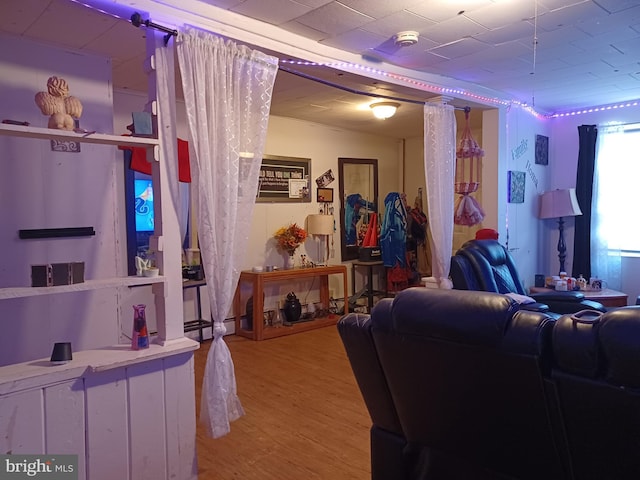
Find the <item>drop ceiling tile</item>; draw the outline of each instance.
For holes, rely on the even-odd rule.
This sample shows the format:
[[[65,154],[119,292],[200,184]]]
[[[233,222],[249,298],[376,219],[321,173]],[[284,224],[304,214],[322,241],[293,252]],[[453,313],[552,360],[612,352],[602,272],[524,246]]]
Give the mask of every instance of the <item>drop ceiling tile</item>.
[[[431,40],[441,43],[446,43],[453,42],[466,37],[471,37],[489,31],[486,27],[479,25],[466,17],[461,15],[429,27],[420,34]]]
[[[361,29],[354,29],[320,42],[320,43],[355,53],[359,53],[371,49],[373,49],[382,44],[388,39],[384,36],[365,31]]]
[[[574,5],[589,3],[593,3],[593,0],[538,0],[538,5],[539,13],[541,7],[547,10],[553,10],[564,7]]]
[[[629,56],[633,56],[640,61],[640,36],[636,36],[635,38],[613,42],[612,46],[616,49]]]
[[[119,21],[101,35],[95,38],[86,44],[83,50],[89,51],[112,57],[120,62],[142,55],[144,59],[146,55],[146,29],[136,28],[129,22]]]
[[[229,9],[243,3],[244,0],[200,0],[207,4],[215,6],[224,9]]]
[[[483,63],[488,64],[495,65],[495,68],[501,70],[507,68],[509,63],[521,57],[531,56],[531,49],[519,42],[509,42],[503,44],[497,45],[493,47],[482,50],[473,54],[474,58]],[[529,65],[532,62],[528,61]]]
[[[539,29],[550,31],[570,25],[575,25],[587,21],[592,21],[597,18],[603,18],[609,15],[607,11],[592,2],[587,2],[550,11],[540,15],[537,19],[537,25]]]
[[[438,54],[450,59],[473,54],[486,48],[487,45],[472,38],[463,38],[463,39],[429,50],[429,52]]]
[[[327,4],[332,3],[333,0],[295,0],[302,4],[314,8],[312,9],[318,8],[322,6]]]
[[[378,19],[422,3],[417,0],[344,0],[340,0],[341,3],[357,11],[361,12]]]
[[[426,18],[435,22],[439,22],[455,18],[461,10],[475,11],[481,8],[492,4],[491,0],[480,0],[473,2],[472,9],[466,9],[462,8],[460,3],[456,2],[431,2],[423,1],[413,6],[406,9],[411,12]]]
[[[304,25],[294,20],[281,25],[279,26],[289,32],[314,40],[318,41],[329,37],[327,33],[320,31],[306,25]]]
[[[323,6],[297,18],[297,22],[310,27],[316,30],[334,35],[340,34],[352,29],[357,28],[373,20],[373,18],[362,14],[338,3],[334,2]]]
[[[537,34],[538,40],[537,46],[538,50],[561,47],[569,42],[573,44],[579,45],[580,42],[584,40],[588,41],[593,37],[572,26],[566,26],[553,31],[542,31],[538,30]]]
[[[635,18],[640,24],[640,5],[620,12],[606,16],[600,16],[596,18],[584,21],[576,25],[576,27],[588,34],[596,36],[607,33],[612,33],[616,31],[629,29],[634,30],[631,28],[619,28],[623,25],[629,23],[630,20]]]
[[[407,68],[422,71],[428,71],[447,61],[444,57],[428,52],[420,52],[419,54],[409,55],[401,57],[390,57],[387,61],[390,63]]]
[[[420,33],[430,27],[435,25],[435,22],[410,12],[406,11],[401,11],[368,23],[362,27],[363,29],[389,37],[403,31],[416,31]]]
[[[473,38],[490,45],[497,45],[521,39],[524,41],[528,40],[533,42],[534,34],[534,26],[527,22],[520,22],[516,24],[511,24],[501,28],[496,28],[474,36]]]
[[[598,4],[608,12],[613,13],[623,12],[630,9],[638,7],[638,0],[598,0]]]
[[[464,15],[474,21],[490,29],[497,28],[514,24],[518,25],[525,20],[534,18],[535,12],[534,2],[512,2],[507,5],[503,2],[499,2],[480,8],[475,8],[469,11],[466,11]],[[541,11],[539,7],[538,14],[540,15]]]
[[[119,20],[110,16],[101,14],[95,10],[64,0],[53,0],[42,13],[33,23],[26,32],[30,37],[43,40],[52,39],[57,43],[73,48],[80,49],[115,25]],[[69,17],[74,19],[74,23],[66,28],[61,28],[57,20],[61,18]]]
[[[41,11],[43,4],[42,0],[2,0],[2,31],[15,34],[23,34],[37,18]]]
[[[309,12],[313,8],[291,0],[269,0],[268,2],[264,0],[247,0],[242,3],[230,9],[231,11],[254,18],[258,20],[277,25],[287,22],[296,18]]]

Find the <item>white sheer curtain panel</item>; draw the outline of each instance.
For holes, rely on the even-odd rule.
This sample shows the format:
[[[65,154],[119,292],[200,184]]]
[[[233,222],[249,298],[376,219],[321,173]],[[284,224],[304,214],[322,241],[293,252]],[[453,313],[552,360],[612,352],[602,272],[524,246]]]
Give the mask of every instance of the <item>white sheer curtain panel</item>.
[[[626,230],[629,223],[629,210],[626,206],[630,204],[629,193],[637,189],[635,172],[630,172],[624,159],[633,158],[633,145],[628,145],[623,126],[613,126],[609,127],[598,127],[592,204],[591,233],[591,275],[605,280],[609,288],[621,290],[621,255],[622,241],[634,232]]]
[[[200,418],[207,426],[209,435],[216,438],[230,432],[230,422],[245,414],[237,394],[232,358],[222,336],[226,333],[223,321],[229,312],[247,246],[266,136],[273,86],[278,66],[278,59],[191,27],[186,27],[178,38],[177,49],[186,105],[191,147],[191,173],[197,200],[197,223],[202,261],[205,271],[214,324],[214,339],[208,354],[203,384]]]
[[[432,275],[437,280],[439,288],[452,289],[452,283],[449,278],[450,266],[453,244],[455,160],[456,154],[456,126],[453,106],[442,104],[425,104],[424,111],[424,159],[428,204],[428,214],[430,225],[432,245]]]

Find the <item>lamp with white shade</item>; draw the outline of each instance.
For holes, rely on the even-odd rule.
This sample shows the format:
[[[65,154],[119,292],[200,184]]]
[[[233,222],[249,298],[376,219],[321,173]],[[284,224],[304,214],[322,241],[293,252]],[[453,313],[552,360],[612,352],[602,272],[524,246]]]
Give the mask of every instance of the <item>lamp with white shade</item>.
[[[560,272],[565,272],[566,246],[564,236],[564,221],[563,217],[583,215],[578,203],[574,187],[567,189],[560,189],[544,192],[540,197],[540,208],[538,217],[542,219],[558,218],[559,237],[557,246],[560,265]]]
[[[328,236],[333,234],[334,230],[334,219],[332,215],[320,214],[312,214],[307,216],[307,232],[312,235],[325,237],[325,245],[327,242]],[[322,254],[317,256],[323,261],[320,265],[326,265],[326,252],[327,248],[324,248]]]

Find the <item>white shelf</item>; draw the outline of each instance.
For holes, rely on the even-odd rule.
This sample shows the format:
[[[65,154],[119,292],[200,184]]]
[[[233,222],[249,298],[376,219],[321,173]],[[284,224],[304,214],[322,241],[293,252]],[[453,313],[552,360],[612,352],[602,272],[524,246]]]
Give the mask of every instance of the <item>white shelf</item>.
[[[114,369],[197,350],[201,344],[186,337],[166,342],[163,345],[152,343],[149,348],[141,350],[131,350],[130,345],[119,344],[91,350],[72,352],[73,359],[64,365],[53,365],[48,358],[0,367],[0,395],[43,386]]]
[[[48,140],[52,139],[68,141],[74,141],[82,143],[90,143],[117,146],[129,146],[150,147],[159,145],[159,140],[154,138],[125,136],[96,133],[76,133],[72,131],[44,128],[28,126],[5,124],[0,123],[0,135],[18,137],[22,137]]]
[[[65,293],[126,286],[137,286],[158,283],[162,283],[166,280],[164,276],[150,277],[144,277],[133,276],[129,277],[119,277],[94,280],[90,280],[80,283],[69,285],[46,287],[18,287],[0,288],[0,299],[6,299],[37,296],[44,295]]]

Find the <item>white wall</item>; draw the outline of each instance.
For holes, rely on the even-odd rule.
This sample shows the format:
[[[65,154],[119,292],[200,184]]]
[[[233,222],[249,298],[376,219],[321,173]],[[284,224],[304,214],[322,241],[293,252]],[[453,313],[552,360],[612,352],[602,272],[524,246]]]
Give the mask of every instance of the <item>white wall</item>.
[[[626,107],[628,108],[614,109],[557,118],[552,121],[554,143],[549,147],[553,149],[555,162],[551,164],[553,177],[550,188],[562,188],[575,186],[579,146],[578,125],[603,125],[610,122],[631,123],[640,122],[640,109],[636,107]],[[640,291],[640,258],[622,257],[622,269],[621,290],[629,295],[629,302],[633,304]],[[574,238],[573,219],[566,219],[565,238],[567,246],[567,269],[573,264],[573,244]],[[553,264],[555,254],[555,261],[557,266],[557,253],[555,249],[550,253],[549,262]],[[557,242],[557,227],[554,232],[548,231],[552,238],[551,242]],[[634,192],[628,192],[630,204],[635,202]]]
[[[551,130],[550,122],[536,117],[524,110],[514,106],[499,115],[493,125],[498,131],[500,158],[498,165],[498,215],[496,219],[500,236],[500,241],[507,246],[513,257],[525,288],[533,286],[535,273],[547,273],[543,259],[547,258],[547,237],[543,236],[544,221],[537,218],[539,205],[538,195],[547,190],[551,175],[551,165],[558,161],[553,154],[553,146],[558,137]],[[509,171],[525,172],[525,191],[523,203],[508,203],[508,175]],[[535,163],[535,135],[544,135],[549,137],[549,165],[540,165]]]
[[[118,162],[117,149],[107,146],[82,144],[80,153],[52,152],[48,141],[5,137],[0,137],[0,158],[4,171],[0,178],[0,201],[3,225],[0,231],[0,287],[31,286],[30,265],[75,261],[85,261],[85,279],[114,277],[125,271],[115,248],[117,243],[114,226],[121,220],[114,206]],[[47,91],[47,79],[54,75],[64,78],[69,84],[70,94],[82,100],[84,109],[79,124],[86,129],[112,133],[112,96],[110,87],[111,65],[108,59],[53,48],[3,35],[0,53],[0,102],[3,118],[30,122],[32,126],[47,127],[48,117],[42,114],[34,101],[35,92]],[[113,288],[88,292],[4,300],[0,302],[0,366],[48,356],[55,341],[71,341],[74,349],[87,349],[118,342],[119,318],[117,293]],[[18,229],[30,229],[93,226],[97,235],[88,237],[33,240],[19,240]],[[101,311],[99,320],[94,317]]]

